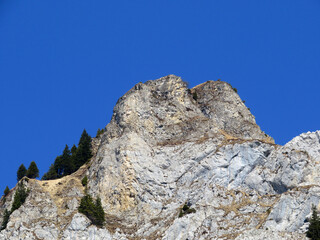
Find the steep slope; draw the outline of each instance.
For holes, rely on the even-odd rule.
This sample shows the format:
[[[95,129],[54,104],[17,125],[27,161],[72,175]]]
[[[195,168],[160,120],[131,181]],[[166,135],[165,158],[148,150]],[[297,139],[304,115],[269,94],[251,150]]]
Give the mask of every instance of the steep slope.
[[[305,239],[304,232],[307,225],[305,219],[310,213],[312,204],[318,206],[320,197],[319,178],[319,165],[320,153],[319,132],[302,134],[284,146],[275,145],[273,139],[261,131],[254,118],[233,88],[227,83],[220,81],[209,81],[191,89],[178,77],[170,75],[160,79],[139,83],[119,99],[114,109],[114,114],[103,135],[93,141],[94,156],[90,163],[71,175],[58,180],[42,181],[23,179],[24,184],[31,190],[26,203],[12,214],[7,228],[0,233],[0,239],[180,239]],[[81,180],[84,175],[88,176],[88,192],[94,197],[100,196],[106,215],[106,225],[102,228],[94,227],[84,215],[77,213],[79,202],[84,193]],[[1,214],[12,204],[13,190],[1,206]],[[184,211],[180,209],[184,206],[194,211]]]

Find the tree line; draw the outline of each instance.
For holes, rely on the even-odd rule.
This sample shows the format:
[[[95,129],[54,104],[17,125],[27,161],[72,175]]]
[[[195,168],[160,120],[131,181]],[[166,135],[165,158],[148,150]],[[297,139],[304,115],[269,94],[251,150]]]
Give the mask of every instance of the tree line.
[[[56,179],[71,174],[79,169],[84,164],[88,162],[92,156],[91,147],[91,138],[84,128],[79,141],[78,146],[74,145],[70,150],[67,144],[63,151],[62,155],[56,157],[55,161],[50,167],[47,173],[42,176],[42,180]],[[96,203],[88,194],[86,197],[81,200],[79,211],[87,215],[94,224],[101,226],[104,221],[104,212],[102,208],[100,198],[96,199]],[[24,203],[26,198],[28,196],[28,192],[20,182],[14,196],[13,204],[10,210],[5,210],[3,217],[2,225],[0,225],[0,231],[6,228],[10,216],[12,212],[20,207]],[[17,181],[19,182],[23,177],[34,178],[39,178],[39,170],[35,162],[33,160],[27,169],[23,164],[20,165],[17,172]],[[1,200],[5,201],[10,191],[9,187],[7,186],[4,191],[4,198]],[[96,138],[104,133],[105,129],[98,129]],[[88,180],[86,176],[81,183],[86,185]]]
[[[48,180],[60,178],[64,176],[69,175],[76,171],[84,164],[89,161],[92,156],[91,147],[91,138],[84,128],[82,133],[77,148],[75,144],[70,150],[68,145],[66,145],[63,151],[62,155],[57,156],[54,162],[50,167],[48,171],[42,176],[42,180]],[[29,178],[35,178],[39,177],[39,170],[35,162],[32,160],[28,169],[22,164],[19,166],[17,173],[17,181],[19,181],[25,176]],[[103,131],[99,129],[97,135],[103,134]]]
[[[66,145],[63,151],[62,155],[56,157],[55,161],[50,167],[47,173],[43,174],[42,180],[48,180],[60,178],[64,176],[69,175],[76,171],[84,164],[89,161],[92,156],[91,147],[91,138],[84,128],[82,133],[77,148],[74,144],[70,150],[68,145]]]
[[[22,163],[18,169],[17,174],[17,181],[20,181],[23,177],[27,176],[29,178],[35,178],[39,177],[39,170],[35,162],[33,160],[30,164],[28,170]]]

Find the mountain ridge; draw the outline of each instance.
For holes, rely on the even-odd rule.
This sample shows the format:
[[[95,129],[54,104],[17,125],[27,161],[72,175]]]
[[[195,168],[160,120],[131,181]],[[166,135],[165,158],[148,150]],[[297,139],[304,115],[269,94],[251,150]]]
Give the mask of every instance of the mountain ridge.
[[[320,189],[318,185],[320,153],[319,132],[305,133],[295,138],[284,146],[276,145],[271,137],[265,134],[256,123],[254,117],[230,84],[220,81],[209,81],[189,89],[182,79],[172,74],[162,78],[137,84],[118,100],[111,120],[104,133],[92,141],[93,156],[90,162],[71,175],[56,180],[42,181],[24,178],[21,182],[31,190],[25,204],[11,214],[7,229],[0,232],[0,237],[6,239],[196,239],[305,239],[304,232],[307,226],[305,219],[310,215],[312,204],[319,205]],[[81,197],[85,195],[81,180],[85,175],[89,178],[87,192],[95,198],[99,196],[106,214],[106,224],[101,228],[91,225],[89,220],[77,211]],[[12,204],[14,190],[11,190],[6,202],[0,205],[0,215]],[[195,210],[188,214],[181,210],[185,205]]]

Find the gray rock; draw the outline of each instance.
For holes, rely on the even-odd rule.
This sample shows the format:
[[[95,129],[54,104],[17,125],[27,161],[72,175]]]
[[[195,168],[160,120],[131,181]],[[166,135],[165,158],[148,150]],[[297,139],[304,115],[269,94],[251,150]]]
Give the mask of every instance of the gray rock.
[[[138,84],[117,101],[111,122],[106,126],[106,132],[92,141],[93,155],[91,162],[79,169],[76,173],[57,180],[44,181],[30,180],[24,184],[30,189],[30,193],[24,205],[12,213],[7,228],[0,232],[0,239],[108,239],[112,240],[137,239],[238,239],[305,239],[304,234],[309,224],[304,220],[310,216],[312,205],[319,206],[320,190],[319,186],[320,132],[306,133],[295,138],[284,146],[275,145],[273,139],[260,130],[253,116],[230,85],[220,81],[209,81],[189,90],[186,84],[178,77],[170,75],[160,79]],[[81,180],[85,175],[89,177],[87,192],[95,198],[99,196],[106,214],[106,224],[101,228],[92,225],[89,219],[77,211],[80,200],[84,193],[84,188],[81,184]],[[11,207],[14,190],[8,196],[6,202],[0,205],[0,214]]]

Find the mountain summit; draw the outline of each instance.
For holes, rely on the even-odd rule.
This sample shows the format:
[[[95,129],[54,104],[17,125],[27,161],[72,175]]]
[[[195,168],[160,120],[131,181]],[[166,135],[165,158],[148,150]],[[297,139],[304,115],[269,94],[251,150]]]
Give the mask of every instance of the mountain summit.
[[[306,239],[304,234],[308,225],[307,217],[311,216],[312,205],[318,206],[320,198],[319,178],[320,144],[320,132],[305,133],[295,138],[284,146],[276,145],[271,137],[264,133],[256,123],[255,119],[238,95],[236,90],[227,83],[220,81],[209,81],[190,89],[180,77],[170,75],[159,79],[137,84],[117,101],[111,121],[105,128],[105,132],[92,140],[93,157],[75,173],[59,179],[43,181],[25,178],[20,181],[29,191],[28,197],[23,205],[11,214],[6,228],[0,232],[0,239],[112,239],[116,240],[133,239],[147,240],[164,239],[169,240],[184,239],[234,239],[238,240],[251,239]],[[101,199],[106,221],[102,226],[97,227],[84,215],[78,211],[81,198],[86,194],[95,199]],[[0,205],[1,216],[11,207],[16,186],[6,197],[2,197]],[[81,182],[86,175],[88,181],[85,187]]]

